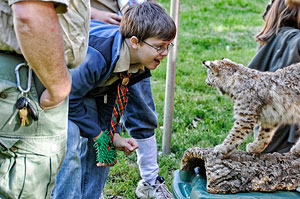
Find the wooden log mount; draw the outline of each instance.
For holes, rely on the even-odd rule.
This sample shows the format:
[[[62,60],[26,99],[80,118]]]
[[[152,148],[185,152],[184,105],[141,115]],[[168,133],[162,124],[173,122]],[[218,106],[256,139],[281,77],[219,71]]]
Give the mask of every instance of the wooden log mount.
[[[181,162],[181,170],[192,171],[197,167],[199,168],[199,172],[206,175],[207,181],[207,192],[215,194],[224,194],[255,191],[268,192],[273,192],[279,190],[296,190],[297,187],[300,187],[300,157],[289,153],[280,154],[280,153],[259,154],[255,155],[242,151],[237,150],[227,157],[223,159],[217,158],[213,152],[213,148],[197,148],[188,148],[185,152]]]

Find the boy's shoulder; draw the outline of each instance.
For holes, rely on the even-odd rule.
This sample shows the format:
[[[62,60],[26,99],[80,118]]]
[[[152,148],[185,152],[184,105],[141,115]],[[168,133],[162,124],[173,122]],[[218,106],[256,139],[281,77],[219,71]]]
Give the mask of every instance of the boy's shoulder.
[[[103,56],[108,64],[114,64],[114,63],[119,56],[121,47],[122,45],[122,36],[119,31],[119,26],[113,25],[109,25],[98,21],[92,20],[91,22],[90,29],[89,42],[89,46],[93,48],[103,55]]]
[[[119,31],[119,26],[110,24],[108,24],[95,20],[91,20],[90,25],[90,32],[89,34],[94,36],[103,37],[110,37],[115,36],[121,33]]]

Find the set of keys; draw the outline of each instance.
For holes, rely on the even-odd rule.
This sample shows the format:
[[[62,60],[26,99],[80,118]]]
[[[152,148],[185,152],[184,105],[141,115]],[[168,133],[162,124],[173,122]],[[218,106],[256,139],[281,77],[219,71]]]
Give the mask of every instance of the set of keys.
[[[17,86],[21,93],[21,97],[17,100],[15,105],[16,109],[9,121],[8,124],[11,124],[12,122],[16,117],[19,112],[19,117],[21,126],[24,127],[29,124],[28,113],[34,121],[38,120],[38,116],[37,112],[33,106],[30,102],[30,100],[28,97],[28,92],[29,92],[31,88],[32,70],[27,64],[23,63],[17,65],[15,69],[16,78],[17,84]],[[22,88],[21,85],[20,81],[19,70],[22,66],[25,66],[29,68],[27,82],[27,88],[25,89]]]

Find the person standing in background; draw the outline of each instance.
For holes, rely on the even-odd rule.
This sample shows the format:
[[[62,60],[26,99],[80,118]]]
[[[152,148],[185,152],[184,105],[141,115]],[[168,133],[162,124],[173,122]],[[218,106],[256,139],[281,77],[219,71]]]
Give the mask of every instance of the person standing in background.
[[[267,6],[263,16],[265,23],[261,31],[256,36],[256,40],[260,46],[256,54],[247,67],[263,71],[275,71],[278,69],[300,62],[300,50],[299,46],[300,40],[300,17],[299,8],[291,8],[286,5],[284,0],[271,0]],[[289,152],[291,148],[296,142],[300,135],[299,124],[295,124],[293,125],[282,125],[277,128],[270,143],[263,152],[264,153],[280,152],[281,153]],[[254,129],[255,132],[257,129]]]
[[[263,71],[275,71],[278,69],[286,67],[292,64],[299,63],[300,61],[300,50],[299,46],[300,40],[300,25],[299,0],[270,0],[263,15],[265,23],[261,31],[256,36],[256,40],[260,46],[256,54],[247,67]],[[292,125],[280,125],[275,131],[272,140],[263,152],[266,153],[278,152],[283,153],[289,152],[291,148],[297,141],[300,135],[299,124],[294,124]],[[296,190],[300,193],[300,186]],[[254,132],[258,130],[255,128]]]
[[[85,0],[26,1],[22,0],[1,0],[0,5],[0,107],[2,113],[0,120],[0,157],[1,165],[0,198],[28,198],[33,199],[50,198],[57,174],[65,155],[67,135],[68,103],[68,96],[71,89],[71,82],[68,67],[73,68],[79,65],[83,60],[87,51],[90,10],[90,2]],[[22,115],[21,110],[29,114]]]

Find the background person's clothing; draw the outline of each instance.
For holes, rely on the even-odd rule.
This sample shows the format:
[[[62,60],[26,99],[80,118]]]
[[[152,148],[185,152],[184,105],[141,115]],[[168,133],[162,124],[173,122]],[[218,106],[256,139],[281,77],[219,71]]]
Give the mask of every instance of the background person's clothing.
[[[275,71],[278,69],[300,62],[300,30],[290,27],[283,27],[279,29],[278,35],[274,36],[264,45],[258,50],[255,56],[247,67],[263,71]],[[264,151],[264,153],[277,152],[282,152],[280,153],[288,152],[292,146],[296,143],[300,135],[299,125],[281,125],[276,131],[273,138],[271,142],[268,146]]]
[[[151,86],[150,81],[150,77],[146,78],[130,87],[129,88],[130,95],[129,96],[129,100],[122,117],[123,124],[129,132],[132,137],[136,139],[146,139],[151,137],[155,135],[155,130],[158,124],[157,118],[157,114],[155,110],[155,105],[153,99]]]
[[[119,10],[119,9],[118,5],[117,0],[91,0],[91,7],[95,8],[102,11],[105,11],[113,13],[117,13]]]

